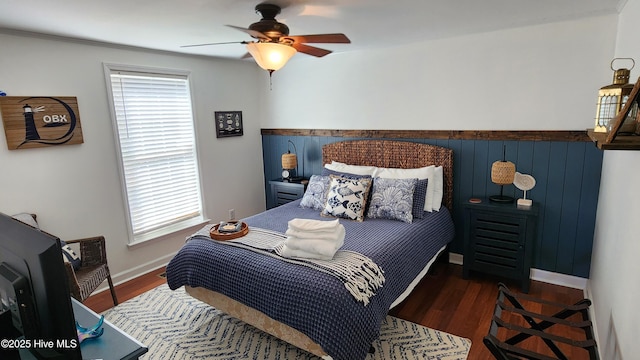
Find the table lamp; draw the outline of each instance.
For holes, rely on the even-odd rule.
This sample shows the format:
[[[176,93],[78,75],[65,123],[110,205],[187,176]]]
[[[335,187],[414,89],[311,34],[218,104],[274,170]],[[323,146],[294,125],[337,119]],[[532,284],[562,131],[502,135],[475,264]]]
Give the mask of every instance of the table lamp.
[[[491,169],[491,178],[492,182],[500,186],[500,195],[493,195],[489,197],[490,201],[502,203],[510,203],[514,201],[514,198],[503,194],[504,185],[508,185],[513,183],[514,178],[516,171],[515,164],[505,159],[505,147],[503,147],[503,160],[494,162]]]
[[[282,155],[281,159],[282,173],[282,181],[291,181],[295,180],[291,173],[292,170],[296,169],[296,177],[297,175],[297,150],[294,143],[288,140],[288,145],[291,144],[294,148],[294,153],[291,153],[289,147],[286,153]]]

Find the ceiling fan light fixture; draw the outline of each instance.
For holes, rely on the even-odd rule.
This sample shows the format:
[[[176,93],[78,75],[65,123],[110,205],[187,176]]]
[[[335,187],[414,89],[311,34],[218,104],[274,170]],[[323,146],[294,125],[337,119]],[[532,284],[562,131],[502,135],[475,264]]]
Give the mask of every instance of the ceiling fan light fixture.
[[[270,72],[276,71],[282,68],[288,61],[291,57],[297,53],[297,50],[291,46],[277,43],[265,42],[251,42],[246,45],[247,49],[257,63],[261,68]]]

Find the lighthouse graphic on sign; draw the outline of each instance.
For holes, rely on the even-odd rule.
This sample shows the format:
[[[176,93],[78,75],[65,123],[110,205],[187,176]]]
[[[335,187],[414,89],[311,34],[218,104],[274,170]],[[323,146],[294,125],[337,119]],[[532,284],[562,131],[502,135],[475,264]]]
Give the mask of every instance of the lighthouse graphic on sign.
[[[57,145],[64,144],[71,140],[76,127],[77,119],[76,115],[72,108],[62,100],[51,97],[31,97],[24,100],[23,112],[25,128],[25,140],[17,147],[33,142],[50,145]],[[66,113],[56,114],[47,114],[42,117],[44,124],[41,128],[54,128],[64,126],[68,126],[67,131],[60,136],[49,138],[40,134],[34,117],[34,113],[47,111],[46,106],[38,106],[34,108],[26,102],[37,102],[37,99],[48,99],[60,103],[64,108]]]

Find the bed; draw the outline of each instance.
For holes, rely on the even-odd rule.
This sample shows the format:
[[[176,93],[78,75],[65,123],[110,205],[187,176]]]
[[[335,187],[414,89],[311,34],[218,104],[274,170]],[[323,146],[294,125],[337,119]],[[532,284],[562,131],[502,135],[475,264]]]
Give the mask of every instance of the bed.
[[[228,314],[246,322],[295,346],[325,359],[364,359],[373,341],[377,338],[381,322],[392,307],[400,303],[413,289],[453,238],[454,229],[450,214],[453,199],[452,150],[427,144],[382,140],[357,140],[327,144],[322,148],[323,165],[334,161],[357,165],[408,169],[434,165],[443,166],[443,193],[442,206],[439,211],[425,212],[422,219],[414,219],[410,224],[395,220],[366,218],[363,222],[340,219],[347,233],[342,249],[358,252],[369,258],[384,271],[384,283],[366,303],[358,301],[345,290],[345,284],[331,275],[248,250],[213,241],[205,236],[193,236],[167,265],[167,280],[170,288],[175,289],[184,286],[190,295]],[[301,208],[298,200],[242,220],[252,229],[267,229],[276,233],[285,233],[287,222],[294,218],[326,220],[317,210]]]

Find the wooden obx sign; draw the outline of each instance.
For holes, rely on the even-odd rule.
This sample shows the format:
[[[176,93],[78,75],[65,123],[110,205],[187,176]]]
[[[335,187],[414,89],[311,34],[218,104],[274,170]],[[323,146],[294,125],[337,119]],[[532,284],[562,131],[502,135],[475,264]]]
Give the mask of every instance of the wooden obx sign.
[[[78,107],[76,97],[17,96],[0,97],[0,109],[6,137],[9,150],[77,144],[83,143],[83,139]]]

